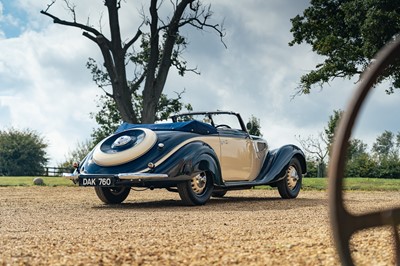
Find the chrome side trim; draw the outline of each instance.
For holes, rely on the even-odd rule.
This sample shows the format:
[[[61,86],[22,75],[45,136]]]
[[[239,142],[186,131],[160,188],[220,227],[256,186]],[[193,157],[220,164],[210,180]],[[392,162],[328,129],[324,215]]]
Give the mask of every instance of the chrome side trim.
[[[114,174],[85,174],[70,174],[64,173],[63,176],[65,178],[73,181],[78,179],[81,175],[83,177],[87,176],[94,177],[99,177],[112,176],[117,177],[122,180],[154,180],[165,179],[169,177],[168,174],[164,174],[146,173],[137,172],[135,173],[122,173],[114,175]]]
[[[146,180],[155,179],[163,179],[168,178],[168,175],[166,174],[145,173],[144,173],[121,173],[117,175],[121,180],[135,180],[142,179]]]
[[[160,165],[175,153],[184,146],[190,143],[198,141],[202,141],[206,143],[211,146],[214,150],[216,148],[214,144],[213,146],[211,142],[210,144],[210,140],[215,139],[218,141],[219,141],[219,137],[217,136],[208,136],[206,137],[197,137],[191,138],[187,140],[183,141],[183,142],[176,146],[169,152],[161,158],[156,162],[154,162],[154,167],[158,167]],[[147,168],[140,171],[138,172],[146,172],[152,170],[149,168]],[[219,149],[218,151],[214,151],[217,153],[218,159],[220,159]]]

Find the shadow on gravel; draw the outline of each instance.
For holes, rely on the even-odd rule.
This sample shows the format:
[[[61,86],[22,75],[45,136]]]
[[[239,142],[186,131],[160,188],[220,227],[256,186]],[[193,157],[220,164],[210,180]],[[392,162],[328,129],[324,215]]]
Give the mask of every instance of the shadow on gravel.
[[[186,206],[179,200],[163,200],[157,201],[135,202],[125,202],[121,204],[107,205],[98,205],[91,207],[94,209],[110,209],[127,210],[131,209],[147,211],[179,211],[183,210],[204,211],[214,211],[218,212],[223,211],[243,211],[247,210],[251,211],[264,210],[285,210],[309,207],[314,207],[328,204],[326,199],[303,199],[301,198],[286,200],[279,198],[274,198],[268,197],[264,198],[256,197],[231,197],[227,196],[223,198],[211,198],[204,206]]]

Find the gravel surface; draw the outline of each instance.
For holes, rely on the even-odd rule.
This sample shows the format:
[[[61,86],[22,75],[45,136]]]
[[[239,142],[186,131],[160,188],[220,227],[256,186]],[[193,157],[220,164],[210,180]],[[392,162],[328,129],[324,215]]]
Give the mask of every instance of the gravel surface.
[[[74,187],[1,187],[0,192],[0,265],[340,265],[332,241],[329,226],[327,193],[318,191],[302,191],[296,200],[281,200],[276,190],[252,190],[228,192],[224,199],[211,199],[205,206],[195,207],[183,206],[177,194],[161,190],[136,192],[132,191],[125,203],[118,205],[104,205],[98,200],[93,189]],[[352,240],[353,256],[357,265],[394,265],[393,248],[390,228],[368,229],[358,234]],[[400,192],[347,192],[346,203],[352,211],[361,213],[367,211],[400,206]]]

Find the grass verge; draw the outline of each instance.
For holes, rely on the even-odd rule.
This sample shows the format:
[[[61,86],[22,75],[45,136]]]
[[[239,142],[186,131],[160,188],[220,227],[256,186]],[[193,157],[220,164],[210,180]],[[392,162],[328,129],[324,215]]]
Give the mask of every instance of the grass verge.
[[[344,190],[380,191],[400,191],[400,179],[392,179],[370,178],[345,178],[344,183]],[[33,186],[33,179],[36,177],[0,177],[0,187],[17,186]],[[326,190],[328,187],[328,178],[303,178],[303,190]],[[41,177],[44,181],[44,186],[75,186],[71,181],[65,178],[61,177]],[[271,188],[268,186],[256,187],[260,189],[267,188]]]
[[[371,178],[362,178],[356,177],[358,178],[345,178],[343,183],[344,187],[343,186],[344,190],[353,190],[374,191],[400,191],[400,179],[393,179]],[[308,190],[326,190],[328,187],[328,178],[303,178],[303,189]]]
[[[0,187],[19,186],[34,186],[33,181],[35,177],[29,177],[23,176],[25,177],[0,177]],[[74,184],[69,180],[65,178],[61,177],[40,177],[42,178],[44,182],[44,186],[74,186]]]

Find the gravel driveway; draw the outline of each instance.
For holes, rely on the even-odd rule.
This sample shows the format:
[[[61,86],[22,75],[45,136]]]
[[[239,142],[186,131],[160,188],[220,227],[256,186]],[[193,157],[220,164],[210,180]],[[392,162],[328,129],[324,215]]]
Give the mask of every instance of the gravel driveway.
[[[133,190],[124,204],[111,206],[102,204],[97,198],[93,189],[74,187],[1,187],[0,192],[0,265],[340,265],[332,243],[329,226],[327,203],[327,193],[318,191],[302,191],[296,200],[281,200],[276,190],[252,190],[228,192],[225,198],[210,200],[207,205],[198,207],[187,207],[182,205],[177,194],[161,190],[137,192]],[[354,237],[353,254],[357,265],[394,265],[390,227],[363,231]],[[348,206],[355,212],[362,212],[396,206],[400,206],[400,192],[347,192],[346,197]]]

